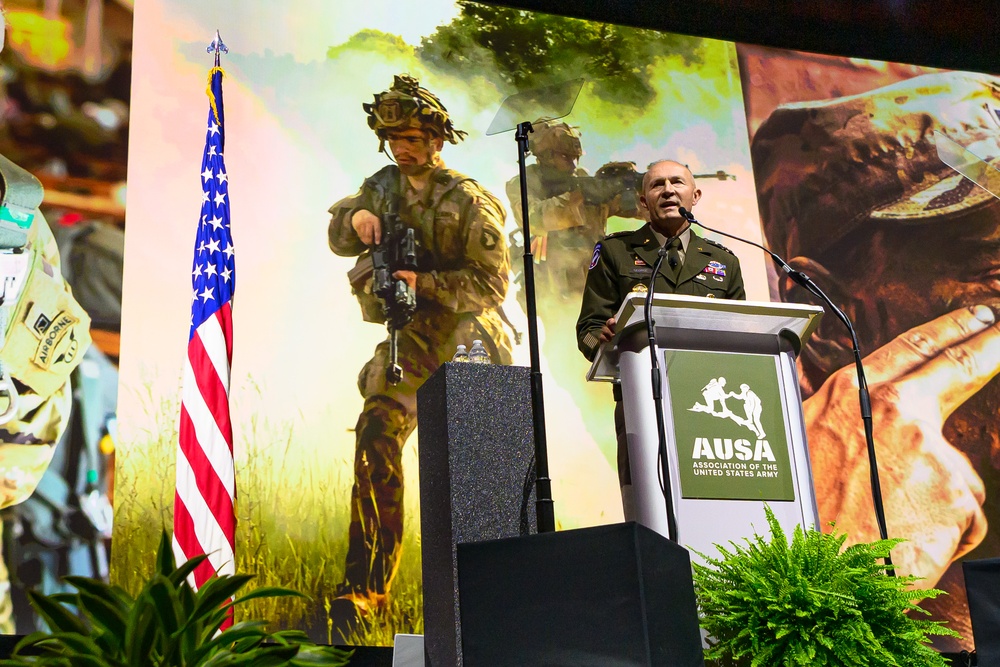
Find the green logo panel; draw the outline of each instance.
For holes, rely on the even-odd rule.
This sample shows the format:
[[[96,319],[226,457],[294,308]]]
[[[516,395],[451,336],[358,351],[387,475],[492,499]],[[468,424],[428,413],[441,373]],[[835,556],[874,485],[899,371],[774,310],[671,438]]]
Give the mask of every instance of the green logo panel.
[[[766,355],[669,350],[664,353],[667,372],[670,401],[675,428],[682,498],[782,501],[794,501],[795,495],[778,374],[774,358]]]

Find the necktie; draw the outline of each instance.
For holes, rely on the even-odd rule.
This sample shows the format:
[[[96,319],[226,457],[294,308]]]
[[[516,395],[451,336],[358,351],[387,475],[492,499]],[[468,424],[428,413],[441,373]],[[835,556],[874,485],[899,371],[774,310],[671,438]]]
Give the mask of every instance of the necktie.
[[[668,247],[667,257],[666,260],[670,269],[670,274],[675,283],[679,275],[681,266],[680,255],[681,240],[675,237]]]

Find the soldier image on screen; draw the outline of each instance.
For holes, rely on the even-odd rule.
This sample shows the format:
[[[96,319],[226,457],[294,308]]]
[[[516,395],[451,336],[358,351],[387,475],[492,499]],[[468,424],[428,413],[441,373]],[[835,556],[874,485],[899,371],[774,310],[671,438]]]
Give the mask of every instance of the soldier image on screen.
[[[35,177],[0,155],[0,338],[0,510],[21,503],[33,493],[53,456],[55,446],[67,429],[72,403],[70,377],[90,345],[89,318],[73,297],[59,271],[60,261],[57,245],[45,220],[38,209],[43,197],[43,188]],[[14,633],[8,570],[0,558],[0,633]],[[4,17],[0,10],[0,50],[5,36]]]
[[[533,235],[531,250],[537,264],[534,272],[539,315],[546,324],[546,332],[561,327],[564,319],[573,330],[594,244],[605,236],[608,219],[613,216],[641,218],[636,189],[642,178],[631,162],[607,163],[593,176],[577,164],[584,153],[579,130],[564,122],[542,120],[533,124],[533,131],[529,136],[529,153],[535,157],[535,163],[526,167],[528,206]],[[515,176],[506,184],[506,193],[517,224],[523,226],[519,176]],[[521,253],[515,248],[513,262],[517,275],[521,276]],[[523,290],[517,296],[523,300]]]
[[[609,435],[600,410],[590,409],[609,401],[606,387],[581,381],[587,367],[576,353],[575,326],[593,248],[606,234],[610,217],[641,218],[637,190],[642,177],[631,162],[613,162],[604,165],[593,175],[577,164],[584,154],[581,131],[563,121],[541,120],[533,123],[533,132],[528,135],[528,150],[535,160],[525,170],[535,283],[537,315],[544,333],[541,349],[547,361],[551,379],[568,394],[579,408],[584,425],[597,443]],[[523,279],[522,210],[519,176],[515,176],[506,183],[506,194],[519,229],[512,234],[512,263],[519,288],[516,299],[526,313]]]
[[[393,163],[365,180],[360,190],[330,207],[329,244],[336,255],[359,257],[348,277],[365,321],[389,324],[390,338],[377,346],[373,358],[363,366],[357,382],[365,404],[356,426],[355,479],[351,496],[351,515],[344,578],[330,609],[334,632],[346,637],[358,623],[386,605],[389,589],[400,562],[403,532],[402,448],[416,425],[416,390],[438,367],[452,357],[458,344],[470,345],[475,338],[483,341],[494,363],[511,364],[511,348],[498,311],[507,293],[510,266],[507,247],[502,235],[505,214],[502,204],[475,180],[445,167],[440,155],[445,140],[456,145],[466,134],[456,129],[442,102],[410,76],[398,75],[390,88],[363,106],[370,127],[378,136],[381,153],[388,146]],[[387,249],[388,255],[408,256],[409,266],[393,266],[392,257],[374,258],[387,241],[388,222],[404,227],[391,232],[396,250]]]
[[[778,106],[763,122],[750,143],[764,232],[769,246],[789,259],[793,268],[809,273],[853,320],[861,347],[871,396],[880,478],[889,537],[906,539],[891,552],[897,571],[921,577],[920,587],[938,587],[950,593],[920,604],[967,639],[937,637],[934,648],[952,653],[972,646],[960,559],[1000,556],[998,488],[1000,484],[1000,345],[998,264],[1000,259],[1000,201],[941,161],[935,136],[938,132],[996,166],[1000,160],[997,110],[1000,106],[1000,77],[947,71],[924,75],[851,96]],[[800,355],[802,392],[820,518],[846,533],[850,542],[877,540],[864,435],[858,414],[857,386],[849,338],[835,318],[825,318]],[[809,301],[811,296],[787,280],[777,284],[780,301]]]

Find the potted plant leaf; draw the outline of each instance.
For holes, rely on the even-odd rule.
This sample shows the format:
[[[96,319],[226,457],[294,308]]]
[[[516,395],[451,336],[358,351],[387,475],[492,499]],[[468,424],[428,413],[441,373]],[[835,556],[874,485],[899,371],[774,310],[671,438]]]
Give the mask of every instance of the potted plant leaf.
[[[939,589],[917,590],[912,587],[918,578],[910,576],[893,577],[882,560],[900,540],[892,539],[844,547],[846,535],[796,528],[790,543],[772,511],[766,508],[771,540],[758,535],[742,544],[730,543],[731,548],[719,547],[720,558],[703,557],[707,563],[694,565],[694,578],[704,630],[710,635],[706,657],[722,667],[832,666],[945,667],[945,659],[928,645],[932,635],[959,636],[943,624],[921,617],[928,614],[914,603],[917,598],[932,598],[942,593]]]
[[[221,631],[230,609],[253,598],[303,595],[285,588],[259,588],[240,597],[234,597],[252,579],[252,575],[224,575],[212,578],[195,592],[187,578],[207,556],[200,556],[176,567],[168,534],[164,532],[158,549],[155,573],[135,598],[121,588],[84,577],[65,577],[65,581],[76,588],[76,592],[47,595],[29,591],[31,605],[50,628],[48,632],[33,632],[18,643],[11,658],[0,661],[0,666],[133,667],[212,667],[226,665],[266,666],[279,665],[347,665],[350,654],[333,647],[315,645],[300,631],[268,632],[264,621],[243,621]]]

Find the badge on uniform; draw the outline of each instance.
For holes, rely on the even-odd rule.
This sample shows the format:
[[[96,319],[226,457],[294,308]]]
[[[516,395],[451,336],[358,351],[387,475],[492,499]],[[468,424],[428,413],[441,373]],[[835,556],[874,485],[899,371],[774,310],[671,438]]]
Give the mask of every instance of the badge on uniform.
[[[646,285],[642,283],[637,283],[631,290],[632,293],[647,293],[648,289]]]
[[[724,277],[726,274],[726,265],[714,260],[712,260],[703,270],[704,274],[705,273],[713,274],[717,276]]]
[[[637,266],[648,266],[648,265],[643,259],[639,257],[635,257],[634,261],[634,265]]]
[[[601,242],[598,242],[594,248],[592,259],[589,268],[591,270],[596,267],[598,263],[602,246]]]

